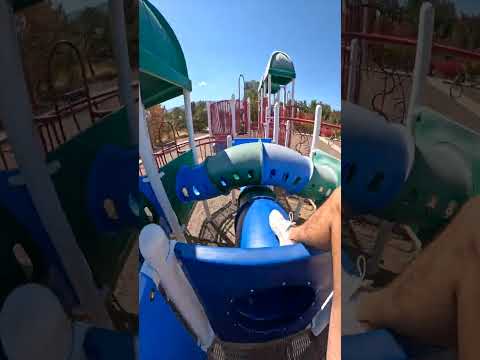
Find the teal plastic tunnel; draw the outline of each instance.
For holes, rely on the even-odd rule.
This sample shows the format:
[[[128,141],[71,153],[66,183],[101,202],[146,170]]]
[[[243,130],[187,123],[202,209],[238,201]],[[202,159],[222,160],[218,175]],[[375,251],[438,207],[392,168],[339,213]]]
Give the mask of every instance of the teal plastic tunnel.
[[[229,193],[232,189],[245,186],[260,185],[273,185],[285,189],[288,193],[310,198],[318,203],[323,202],[340,183],[340,161],[320,150],[315,151],[311,159],[291,149],[280,145],[260,142],[252,142],[228,148],[209,158],[199,165],[192,167],[185,166],[179,169],[177,175],[176,190],[178,198],[183,202],[203,200]]]

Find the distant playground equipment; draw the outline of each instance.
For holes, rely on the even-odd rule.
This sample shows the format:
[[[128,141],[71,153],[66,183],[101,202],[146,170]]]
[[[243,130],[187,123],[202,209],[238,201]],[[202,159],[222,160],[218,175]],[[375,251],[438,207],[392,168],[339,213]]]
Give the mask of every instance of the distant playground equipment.
[[[80,318],[88,318],[91,324],[86,326],[104,328],[90,335],[93,342],[107,341],[110,348],[89,354],[85,349],[80,351],[82,359],[107,359],[129,338],[133,343],[133,335],[119,335],[118,329],[135,330],[135,316],[122,309],[113,293],[117,280],[141,226],[139,214],[135,206],[139,199],[137,182],[122,176],[123,171],[135,171],[138,165],[136,119],[131,92],[131,78],[126,41],[123,2],[111,2],[108,9],[111,14],[113,45],[119,78],[118,87],[113,93],[121,99],[119,108],[93,114],[98,121],[68,140],[60,125],[67,111],[80,112],[89,108],[90,97],[83,99],[69,110],[56,108],[45,116],[39,128],[39,119],[33,116],[23,72],[15,23],[15,12],[39,1],[14,1],[0,3],[0,34],[7,50],[1,53],[2,61],[1,79],[10,86],[1,96],[0,111],[8,143],[18,168],[10,169],[6,165],[0,172],[0,213],[2,273],[6,280],[0,284],[1,328],[1,341],[9,359],[15,359],[14,350],[8,349],[11,331],[5,325],[23,321],[24,325],[15,328],[15,336],[26,344],[37,340],[60,351],[52,358],[62,358],[62,351],[71,354],[74,350],[54,341],[61,339],[44,329],[59,329],[57,320],[64,318],[73,323]],[[61,135],[48,146],[41,142],[42,126],[60,126]],[[43,299],[55,308],[50,319],[49,312],[42,313]],[[22,318],[23,310],[31,314],[39,310],[43,317]],[[136,356],[132,348],[121,356],[131,360]],[[33,319],[42,319],[41,323],[33,323]]]
[[[421,8],[417,41],[395,38],[386,39],[377,34],[355,33],[344,33],[343,38],[352,39],[349,44],[350,57],[349,80],[346,86],[346,101],[342,105],[342,120],[345,125],[344,132],[342,171],[342,182],[343,202],[351,215],[374,214],[386,221],[408,224],[425,245],[445,226],[468,199],[479,194],[480,155],[477,144],[480,140],[479,134],[422,105],[425,84],[430,70],[431,52],[443,49],[432,42],[434,18],[434,11],[430,3],[424,3]],[[358,39],[388,41],[417,46],[412,87],[404,124],[388,122],[383,115],[365,109],[355,104],[359,78],[355,67],[360,57],[360,44]],[[344,336],[342,340],[342,359],[406,359],[445,350],[426,347],[412,343],[384,329],[355,335]],[[386,240],[378,237],[373,259],[378,259]],[[480,59],[480,55],[461,50],[454,50],[459,54]],[[376,264],[369,264],[371,268],[375,269]],[[375,346],[369,347],[370,342],[375,342]]]
[[[238,135],[254,136],[258,138],[269,138],[278,137],[277,143],[290,147],[295,126],[313,125],[315,120],[304,113],[296,106],[294,97],[296,73],[293,62],[287,53],[276,51],[271,55],[257,89],[259,101],[257,105],[258,121],[252,123],[250,98],[240,100],[240,80],[244,75],[239,76],[239,99],[224,100],[215,102],[207,102],[208,123],[210,134],[215,140],[215,146],[220,150],[226,148],[228,134],[234,138]],[[321,120],[320,136],[337,138],[340,134],[341,129],[340,125],[329,123]],[[279,103],[278,112],[278,125],[275,121],[275,105]],[[300,152],[306,151],[297,145],[296,150]],[[313,135],[312,140],[318,141],[317,137]],[[283,99],[280,97],[283,89]],[[306,144],[305,148],[311,147]],[[290,84],[290,90],[287,89]]]
[[[268,217],[272,210],[277,210],[287,219],[288,214],[274,190],[281,187],[285,192],[310,199],[319,206],[340,184],[340,163],[338,159],[316,148],[313,140],[307,157],[280,144],[280,104],[271,105],[271,132],[252,137],[248,101],[231,100],[207,104],[210,134],[215,140],[215,151],[203,161],[198,157],[198,143],[194,137],[190,100],[191,86],[183,53],[173,31],[158,10],[147,0],[140,1],[140,76],[141,80],[140,125],[140,154],[143,171],[139,178],[139,187],[144,198],[145,212],[151,213],[152,223],[144,227],[140,235],[140,249],[143,261],[140,273],[140,359],[212,358],[225,359],[226,344],[253,345],[251,352],[267,342],[282,339],[292,354],[304,355],[315,337],[322,333],[328,323],[332,293],[331,253],[311,250],[301,244],[282,246],[270,228]],[[145,117],[148,108],[183,93],[190,149],[160,168],[153,152]],[[240,194],[231,201],[235,239],[208,245],[191,237],[186,228],[195,202],[201,201],[209,225],[215,221],[206,200],[236,192]],[[315,118],[313,139],[320,134],[321,107],[319,106]]]

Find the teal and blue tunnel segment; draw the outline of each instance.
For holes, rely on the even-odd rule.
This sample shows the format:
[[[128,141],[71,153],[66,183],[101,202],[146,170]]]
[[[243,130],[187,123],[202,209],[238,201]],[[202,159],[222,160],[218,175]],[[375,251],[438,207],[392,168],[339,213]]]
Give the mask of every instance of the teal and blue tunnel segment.
[[[176,190],[178,198],[183,202],[203,200],[229,193],[233,189],[248,186],[278,186],[290,193],[309,198],[318,203],[322,203],[340,184],[340,160],[339,160],[320,150],[315,151],[312,158],[305,157],[293,150],[277,144],[256,141],[249,143],[243,143],[226,149],[208,158],[202,163],[192,167],[185,166],[179,169],[177,176]]]

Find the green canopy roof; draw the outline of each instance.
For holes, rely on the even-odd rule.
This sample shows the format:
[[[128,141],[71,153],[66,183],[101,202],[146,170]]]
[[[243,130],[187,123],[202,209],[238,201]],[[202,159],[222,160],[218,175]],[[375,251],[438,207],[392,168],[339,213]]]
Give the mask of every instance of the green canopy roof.
[[[173,98],[182,94],[184,89],[191,90],[192,86],[188,75],[185,58],[180,45],[173,31],[167,22],[157,9],[147,0],[140,0],[140,33],[139,37],[140,47],[140,79],[142,100],[147,108],[162,102]]]
[[[272,84],[271,87],[272,93],[275,93],[279,91],[280,87],[289,84],[296,76],[295,69],[292,61],[288,54],[284,52],[280,51],[276,51],[272,53],[266,67],[265,72],[259,86],[259,91],[262,87],[263,83],[267,84],[268,75],[271,75]]]

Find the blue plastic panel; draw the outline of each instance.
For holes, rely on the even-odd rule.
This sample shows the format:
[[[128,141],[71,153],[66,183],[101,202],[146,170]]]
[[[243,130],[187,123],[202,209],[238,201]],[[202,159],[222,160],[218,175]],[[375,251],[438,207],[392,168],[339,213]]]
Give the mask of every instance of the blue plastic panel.
[[[304,329],[320,309],[332,289],[331,270],[331,253],[315,252],[300,244],[279,247],[259,248],[223,248],[177,243],[175,247],[176,255],[182,263],[183,268],[203,306],[217,336],[224,341],[245,343],[250,342],[263,342],[288,336]]]
[[[236,138],[232,140],[232,146],[240,145],[242,144],[256,142],[269,143],[273,142],[271,138]]]
[[[100,232],[115,232],[126,226],[134,226],[139,224],[138,192],[137,181],[135,177],[126,175],[138,172],[138,150],[126,150],[114,145],[105,145],[99,152],[92,164],[88,179],[88,189],[87,196],[88,208],[93,221]],[[113,200],[118,218],[114,219],[110,218],[107,214],[104,207],[104,201],[107,199]]]
[[[282,213],[285,219],[288,219],[288,214],[277,202],[272,199],[266,198],[258,198],[247,204],[241,209],[239,209],[239,214],[237,218],[236,229],[237,241],[239,240],[240,247],[245,248],[275,247],[280,245],[278,239],[271,229],[268,220],[270,212],[275,209]]]
[[[342,104],[342,121],[344,125],[342,132],[342,200],[353,213],[363,213],[382,209],[392,201],[398,194],[405,182],[412,159],[414,146],[412,137],[402,125],[389,123],[379,115],[356,105],[346,102]]]
[[[301,191],[309,181],[312,173],[312,164],[311,160],[292,149],[268,143],[263,145],[262,172],[262,184],[278,186],[291,193],[296,193]]]
[[[386,330],[377,330],[355,335],[342,336],[342,360],[407,360],[408,358],[402,348],[391,334]]]
[[[138,176],[138,185],[140,192],[144,195],[154,208],[155,212],[157,213],[159,224],[165,230],[167,234],[171,233],[172,231],[167,221],[162,208],[156,197],[149,181],[148,182],[148,177],[144,176]]]
[[[139,314],[140,360],[176,360],[180,359],[199,360],[207,359],[206,353],[201,350],[197,345],[193,337],[189,334],[170,307],[165,301],[152,280],[144,274],[140,272],[139,287]]]
[[[78,300],[74,291],[70,284],[65,272],[59,256],[51,242],[48,234],[44,228],[40,218],[34,206],[26,185],[11,185],[8,179],[21,175],[18,170],[12,171],[0,171],[0,206],[8,212],[16,221],[29,235],[29,239],[18,239],[19,234],[16,232],[8,234],[4,232],[1,236],[8,236],[24,246],[25,250],[29,250],[25,243],[31,242],[36,246],[34,251],[39,253],[30,255],[39,255],[31,260],[38,260],[42,263],[33,264],[38,267],[35,271],[41,270],[49,273],[51,282],[48,285],[55,293],[66,307],[70,308],[78,304]]]
[[[192,201],[196,201],[208,198],[212,198],[221,195],[220,191],[215,186],[210,180],[205,163],[204,163],[191,167],[185,165],[181,166],[176,176],[177,181],[176,184],[176,193],[182,202]]]

